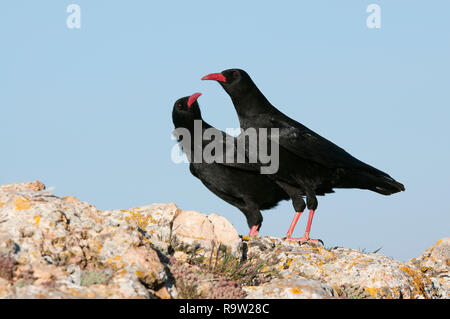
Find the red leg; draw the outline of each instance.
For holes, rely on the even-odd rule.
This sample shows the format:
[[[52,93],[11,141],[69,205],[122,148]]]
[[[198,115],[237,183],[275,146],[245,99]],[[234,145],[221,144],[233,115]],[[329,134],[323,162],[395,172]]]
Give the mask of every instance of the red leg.
[[[258,229],[260,225],[255,225],[251,227],[249,234],[249,236],[258,236],[259,232]]]
[[[310,210],[307,224],[304,236],[300,238],[292,238],[289,236],[288,235],[292,235],[292,233],[289,234],[289,232],[291,229],[291,228],[289,229],[287,237],[287,239],[292,240],[298,241],[302,243],[306,242],[310,242],[318,244],[320,240],[314,239],[309,238],[311,226],[315,211],[314,210]],[[295,224],[298,220],[297,215],[294,218],[293,224],[295,220]],[[297,221],[296,219],[297,217]],[[292,223],[291,226],[292,227]]]
[[[293,220],[292,221],[287,233],[286,236],[287,239],[290,239],[293,233],[295,227],[302,213],[303,212],[296,212],[296,213]]]

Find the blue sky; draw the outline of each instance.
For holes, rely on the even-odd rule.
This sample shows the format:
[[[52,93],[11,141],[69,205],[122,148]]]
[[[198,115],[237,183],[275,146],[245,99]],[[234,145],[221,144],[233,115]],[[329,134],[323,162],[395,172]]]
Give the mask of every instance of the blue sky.
[[[57,195],[73,195],[102,209],[125,208],[159,202],[174,202],[181,208],[221,214],[229,219],[241,234],[248,231],[244,216],[236,209],[216,197],[191,175],[186,164],[171,163],[170,152],[173,146],[171,112],[175,99],[199,91],[204,94],[199,100],[205,120],[220,129],[239,127],[238,120],[228,96],[216,83],[199,80],[203,75],[234,67],[245,69],[272,103],[285,113],[344,148],[358,158],[388,173],[406,186],[406,192],[388,197],[362,190],[341,190],[320,199],[311,235],[322,239],[327,247],[342,246],[370,251],[382,247],[381,253],[403,260],[415,257],[437,240],[450,235],[450,219],[448,199],[450,192],[449,76],[450,72],[450,1],[319,1],[86,1],[31,1],[5,0],[0,3],[0,109],[1,166],[0,184],[37,180],[54,187]],[[276,208],[265,212],[261,235],[284,236],[294,213],[290,202],[283,202]],[[371,2],[381,6],[381,29],[368,29],[366,8]],[[81,29],[68,29],[66,8],[72,2],[81,6]],[[302,236],[307,217],[303,216],[295,234]]]

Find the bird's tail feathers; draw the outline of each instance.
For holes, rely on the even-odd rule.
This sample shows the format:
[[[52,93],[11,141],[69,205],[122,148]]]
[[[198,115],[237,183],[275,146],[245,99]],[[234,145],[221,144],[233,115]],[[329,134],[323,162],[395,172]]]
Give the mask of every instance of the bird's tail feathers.
[[[401,191],[405,191],[404,185],[396,181],[388,175],[382,172],[375,174],[372,172],[361,170],[347,170],[341,180],[338,187],[345,188],[357,188],[366,189],[385,195],[390,195]]]

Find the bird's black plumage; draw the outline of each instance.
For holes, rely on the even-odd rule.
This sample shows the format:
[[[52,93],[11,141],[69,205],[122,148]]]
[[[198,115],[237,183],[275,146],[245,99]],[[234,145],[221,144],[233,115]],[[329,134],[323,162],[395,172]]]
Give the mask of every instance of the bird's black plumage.
[[[231,69],[206,76],[202,79],[209,80],[217,80],[231,98],[238,115],[241,129],[256,128],[279,128],[279,135],[280,167],[277,173],[273,174],[272,178],[288,192],[293,200],[302,193],[306,194],[308,207],[314,211],[317,206],[316,195],[333,192],[333,188],[357,188],[370,190],[381,194],[388,195],[405,190],[404,186],[385,173],[357,159],[335,144],[282,113],[269,102],[245,71],[238,69]]]
[[[193,155],[196,149],[202,151],[209,142],[202,138],[198,144],[194,139],[194,121],[200,121],[202,130],[202,137],[205,129],[211,129],[224,137],[234,138],[229,136],[223,132],[215,129],[203,120],[197,100],[188,107],[188,101],[189,97],[184,97],[176,101],[173,108],[172,117],[175,128],[174,134],[177,138],[180,146],[187,156],[190,162],[190,172],[196,177],[212,192],[223,200],[236,207],[246,216],[249,227],[258,226],[258,230],[263,220],[262,213],[259,211],[275,207],[279,201],[289,199],[288,194],[272,180],[265,175],[261,175],[257,169],[251,169],[250,165],[246,166],[247,170],[236,167],[229,166],[214,162],[208,163],[204,161],[196,163]],[[183,127],[189,131],[190,139],[189,144],[184,140],[187,136],[180,136],[178,129]]]

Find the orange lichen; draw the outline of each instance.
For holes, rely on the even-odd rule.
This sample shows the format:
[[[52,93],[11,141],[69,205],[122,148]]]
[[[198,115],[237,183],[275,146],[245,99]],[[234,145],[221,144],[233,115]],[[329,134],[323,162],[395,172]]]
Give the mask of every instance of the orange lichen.
[[[401,270],[407,274],[412,280],[413,286],[413,294],[416,295],[420,295],[426,298],[428,298],[428,297],[425,291],[425,286],[424,284],[429,280],[426,276],[419,272],[407,266],[404,266],[400,267],[400,271]]]
[[[296,294],[298,294],[302,293],[302,290],[298,288],[294,288],[296,287],[289,289],[291,293]]]
[[[155,292],[155,295],[162,299],[172,299],[171,295],[170,294],[165,286],[162,287],[162,288]]]
[[[16,207],[14,208],[17,210],[29,210],[31,208],[30,201],[26,199],[25,199],[20,198],[16,199],[14,203]]]
[[[376,288],[369,287],[365,287],[364,290],[369,293],[372,297],[377,298],[378,295],[377,290]]]
[[[393,292],[393,298],[397,298],[397,300],[400,296],[400,291],[399,287],[394,287],[392,288]]]
[[[420,270],[424,273],[431,269],[432,268],[423,266],[419,268],[422,269]]]
[[[41,217],[42,216],[35,216],[34,219],[34,223],[32,223],[36,225],[39,224]]]
[[[78,203],[79,201],[79,199],[74,196],[66,196],[62,199],[65,201],[69,203]]]
[[[123,263],[120,256],[116,256],[114,257],[110,257],[106,259],[106,264],[107,264],[111,267],[117,271],[118,271],[124,268],[125,266],[124,261]]]
[[[125,218],[125,221],[129,223],[133,220],[141,229],[145,229],[149,223],[155,224],[158,222],[157,221],[153,219],[153,217],[149,214],[137,209],[132,209],[128,210],[119,210],[122,212],[128,214]]]

